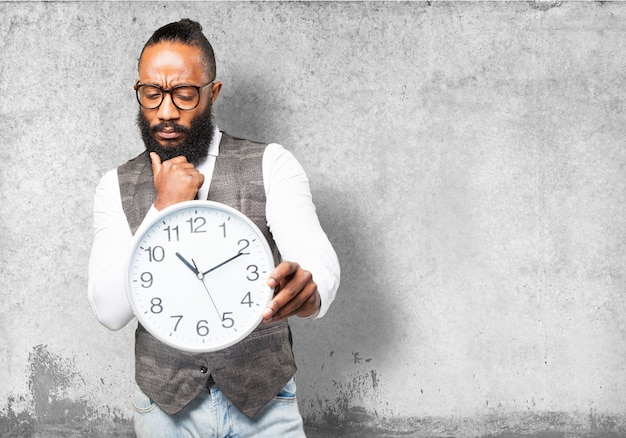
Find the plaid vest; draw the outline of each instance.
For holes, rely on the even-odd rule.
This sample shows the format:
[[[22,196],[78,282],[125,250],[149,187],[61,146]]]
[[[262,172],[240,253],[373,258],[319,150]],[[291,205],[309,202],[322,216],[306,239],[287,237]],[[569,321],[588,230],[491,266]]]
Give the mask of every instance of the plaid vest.
[[[230,401],[248,417],[252,417],[272,399],[297,371],[292,350],[291,332],[287,320],[274,323],[262,324],[241,342],[218,352],[208,353],[191,353],[172,348],[158,341],[139,324],[136,331],[135,358],[135,376],[137,384],[161,409],[171,415],[179,411],[194,399],[207,385],[210,377]],[[278,251],[266,223],[265,210],[265,195],[262,171],[262,158],[266,145],[231,137],[223,133],[211,183],[208,199],[231,206],[249,217],[265,235],[275,256],[275,262],[279,261]],[[150,158],[147,151],[117,168],[123,209],[133,235],[153,203],[156,195]]]

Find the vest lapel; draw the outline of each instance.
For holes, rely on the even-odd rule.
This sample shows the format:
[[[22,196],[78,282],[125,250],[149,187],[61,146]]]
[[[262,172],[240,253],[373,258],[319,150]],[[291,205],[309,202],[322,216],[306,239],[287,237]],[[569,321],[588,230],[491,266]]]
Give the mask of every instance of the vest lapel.
[[[123,209],[133,236],[146,215],[156,196],[150,158],[146,151],[118,168],[118,178]]]

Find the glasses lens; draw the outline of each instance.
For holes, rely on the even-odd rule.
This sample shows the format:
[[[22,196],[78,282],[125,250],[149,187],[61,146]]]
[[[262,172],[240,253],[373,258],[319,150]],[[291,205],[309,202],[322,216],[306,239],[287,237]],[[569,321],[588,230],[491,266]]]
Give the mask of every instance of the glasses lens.
[[[177,87],[173,87],[172,94],[175,105],[179,108],[185,110],[194,109],[198,105],[199,99],[199,94],[197,88],[189,86],[181,86]]]
[[[152,109],[158,107],[161,103],[163,98],[163,94],[162,90],[156,87],[148,85],[141,85],[137,91],[138,100],[140,104],[146,108]]]

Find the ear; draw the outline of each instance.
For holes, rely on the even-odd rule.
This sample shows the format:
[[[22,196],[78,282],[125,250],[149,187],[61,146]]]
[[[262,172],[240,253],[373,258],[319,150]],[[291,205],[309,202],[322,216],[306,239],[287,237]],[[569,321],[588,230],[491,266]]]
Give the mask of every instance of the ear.
[[[222,83],[219,81],[215,81],[217,82],[214,82],[211,88],[211,103],[214,103],[218,96],[220,92],[222,87]]]

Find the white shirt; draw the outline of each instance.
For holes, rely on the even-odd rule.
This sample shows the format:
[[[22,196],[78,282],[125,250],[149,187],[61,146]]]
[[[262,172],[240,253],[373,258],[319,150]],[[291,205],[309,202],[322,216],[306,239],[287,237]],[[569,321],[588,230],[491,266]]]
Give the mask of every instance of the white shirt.
[[[317,317],[324,316],[334,298],[339,285],[340,268],[337,256],[319,222],[311,196],[308,180],[303,169],[293,155],[278,144],[272,143],[266,147],[262,162],[262,171],[266,196],[266,213],[267,223],[283,259],[297,263],[304,269],[311,272],[321,298],[321,307]],[[94,199],[94,227],[95,233],[89,265],[88,297],[99,322],[111,330],[119,330],[135,317],[126,296],[124,282],[125,260],[132,236],[122,205],[116,168],[105,173],[97,187]],[[219,154],[220,132],[216,129],[209,150],[209,155],[197,167],[205,176],[205,181],[198,194],[198,199],[207,199],[216,158]],[[143,222],[150,221],[158,212],[152,205]]]

